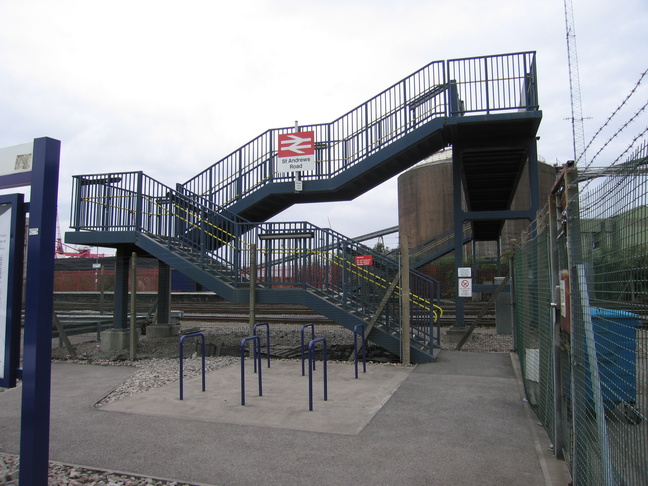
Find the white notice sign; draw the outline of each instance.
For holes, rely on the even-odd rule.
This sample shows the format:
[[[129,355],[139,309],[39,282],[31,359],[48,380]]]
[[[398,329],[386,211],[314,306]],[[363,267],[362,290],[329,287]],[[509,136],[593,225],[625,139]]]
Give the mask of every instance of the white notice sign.
[[[458,270],[458,277],[461,278],[468,278],[472,276],[471,267],[459,267]]]
[[[459,297],[472,297],[472,278],[460,278],[459,281],[458,293]]]
[[[28,172],[32,170],[32,165],[33,143],[27,143],[19,145],[3,148],[0,149],[0,176],[24,172]]]

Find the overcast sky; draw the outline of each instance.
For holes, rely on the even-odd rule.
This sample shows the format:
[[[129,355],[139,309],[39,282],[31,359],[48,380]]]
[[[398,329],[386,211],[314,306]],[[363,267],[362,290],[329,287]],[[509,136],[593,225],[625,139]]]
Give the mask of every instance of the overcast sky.
[[[537,51],[540,103],[543,114],[538,149],[548,163],[563,163],[572,157],[569,82],[563,0],[299,0],[174,0],[0,0],[0,147],[14,146],[45,135],[62,141],[59,207],[62,230],[66,232],[70,214],[71,176],[79,174],[139,170],[168,185],[183,182],[271,127],[330,122],[431,61],[533,50]],[[648,66],[648,1],[573,0],[586,141],[592,136],[627,95]],[[398,224],[395,179],[353,201],[295,207],[281,214],[280,220],[308,220],[352,237]],[[646,80],[626,109],[631,114],[647,102]],[[628,129],[628,137],[646,127],[646,116]],[[397,236],[384,239],[388,247],[397,246]],[[601,154],[596,161],[603,166],[612,155]]]

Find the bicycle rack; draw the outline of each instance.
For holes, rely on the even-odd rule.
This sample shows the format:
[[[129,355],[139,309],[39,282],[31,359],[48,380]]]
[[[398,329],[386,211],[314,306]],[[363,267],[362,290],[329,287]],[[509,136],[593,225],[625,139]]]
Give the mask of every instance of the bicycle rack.
[[[358,379],[358,358],[357,337],[359,333],[362,337],[362,352],[363,372],[366,373],[366,351],[365,324],[359,324],[354,327],[354,356],[355,374],[355,378]],[[358,328],[362,328],[361,334],[358,332]]]
[[[269,323],[265,322],[266,323],[258,323],[254,325],[253,330],[253,335],[257,336],[257,327],[262,326],[266,326],[266,345],[267,363],[267,367],[270,368],[270,336]],[[256,359],[254,362],[255,364],[254,369],[256,373]],[[259,344],[259,348],[260,350],[260,346]]]
[[[202,345],[202,391],[205,392],[206,391],[205,380],[206,373],[205,370],[205,338],[203,333],[195,333],[191,334],[184,335],[180,338],[179,345],[179,366],[180,378],[179,382],[180,390],[179,399],[183,401],[183,356],[183,344],[185,339],[193,337],[200,337]]]
[[[310,327],[311,329],[311,341],[315,340],[315,336],[314,323],[309,323],[311,324],[302,325],[301,330],[301,360],[302,372],[302,376],[305,376],[305,355],[304,348],[305,350],[304,332],[305,328]],[[314,362],[313,365],[314,368]]]
[[[259,396],[262,396],[262,379],[261,362],[260,343],[259,336],[256,335],[244,338],[241,342],[241,405],[245,406],[245,369],[244,365],[245,355],[245,343],[250,340],[255,340],[253,350],[254,348],[253,357],[256,369],[256,361],[258,358],[258,374],[259,392]]]
[[[313,374],[315,358],[315,344],[319,342],[323,342],[323,371],[324,397],[324,401],[327,401],[327,353],[326,338],[319,338],[314,340],[310,341],[309,346],[309,411],[313,411],[312,374]]]

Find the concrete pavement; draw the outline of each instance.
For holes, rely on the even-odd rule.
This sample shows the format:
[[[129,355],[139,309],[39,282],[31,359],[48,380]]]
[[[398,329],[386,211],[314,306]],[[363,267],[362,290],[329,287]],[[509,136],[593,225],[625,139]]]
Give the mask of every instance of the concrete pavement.
[[[134,372],[134,368],[68,364],[53,364],[50,460],[212,485],[336,485],[361,484],[384,485],[520,485],[567,484],[569,478],[564,463],[553,459],[547,437],[523,397],[510,355],[443,351],[435,363],[410,367],[371,365],[356,381],[351,363],[329,363],[328,400],[324,401],[321,362],[313,380],[313,411],[308,411],[308,378],[301,376],[301,363],[273,361],[270,369],[263,368],[263,396],[259,397],[256,376],[246,368],[246,407],[240,405],[240,365],[234,365],[207,374],[207,392],[201,392],[200,378],[185,380],[184,401],[178,400],[179,386],[175,383],[96,409],[94,403]],[[0,451],[14,453],[19,452],[20,418],[20,388],[0,393]]]

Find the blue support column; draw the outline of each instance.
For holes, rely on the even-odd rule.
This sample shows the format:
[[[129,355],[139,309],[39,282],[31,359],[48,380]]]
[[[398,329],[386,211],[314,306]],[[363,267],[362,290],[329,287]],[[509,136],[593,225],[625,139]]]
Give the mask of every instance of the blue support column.
[[[537,151],[537,142],[534,137],[527,142],[528,164],[529,183],[530,191],[530,219],[532,223],[532,231],[534,236],[537,229],[536,227],[535,218],[540,208],[540,194],[539,173]]]
[[[124,330],[129,328],[128,313],[129,298],[128,300],[129,289],[128,284],[130,255],[127,249],[119,247],[116,252],[115,271],[114,309],[113,316],[114,314],[113,329]]]
[[[459,268],[463,266],[463,227],[465,220],[465,213],[462,205],[463,199],[463,186],[462,171],[461,148],[456,145],[453,148],[453,200],[454,234],[455,272],[455,289],[456,295],[455,302],[456,308],[455,327],[461,328],[465,327],[464,316],[464,300],[458,294],[458,278]]]
[[[31,192],[26,281],[24,336],[20,458],[20,485],[46,486],[48,482],[51,376],[51,362],[54,260],[56,227],[56,214],[59,172],[60,141],[48,138],[34,139],[32,161]]]
[[[158,265],[158,306],[157,321],[158,325],[166,325],[171,323],[171,317],[170,313],[171,307],[171,270],[169,265],[159,260]]]

